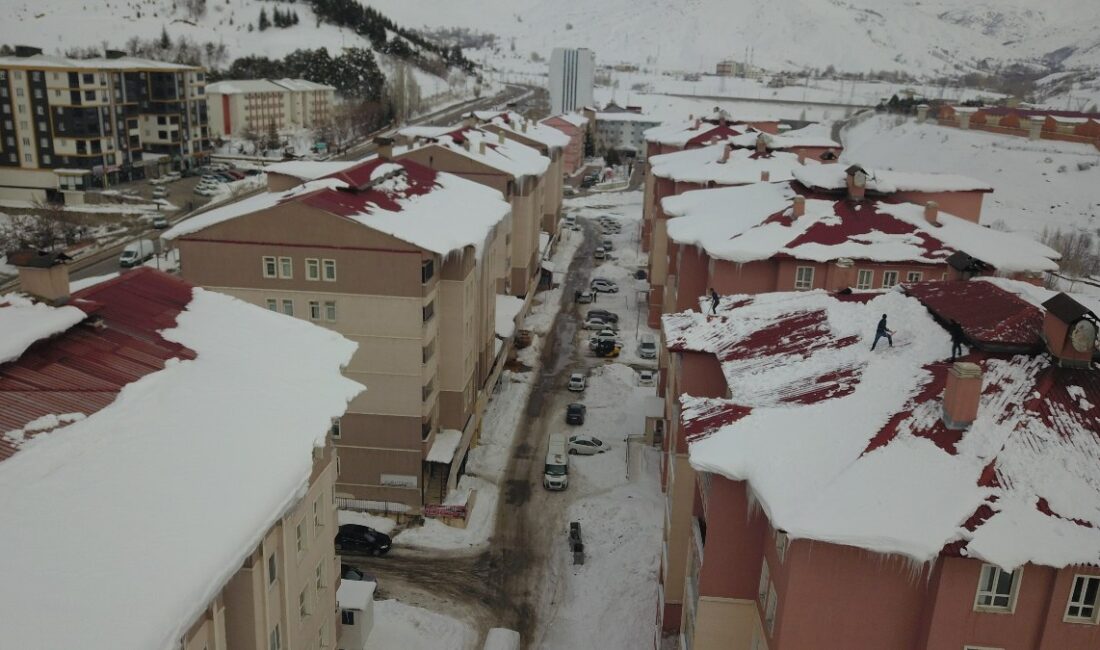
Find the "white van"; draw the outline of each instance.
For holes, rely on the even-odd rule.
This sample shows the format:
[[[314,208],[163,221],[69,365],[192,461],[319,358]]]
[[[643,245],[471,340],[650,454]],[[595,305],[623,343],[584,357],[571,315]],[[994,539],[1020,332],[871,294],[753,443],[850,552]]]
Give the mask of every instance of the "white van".
[[[131,243],[126,246],[120,255],[119,262],[120,267],[127,268],[137,266],[152,258],[155,253],[155,246],[153,241],[148,239],[143,239]]]
[[[569,457],[567,453],[566,438],[564,434],[553,434],[549,436],[547,454],[545,462],[543,483],[545,488],[549,490],[565,490],[568,485],[568,471]]]

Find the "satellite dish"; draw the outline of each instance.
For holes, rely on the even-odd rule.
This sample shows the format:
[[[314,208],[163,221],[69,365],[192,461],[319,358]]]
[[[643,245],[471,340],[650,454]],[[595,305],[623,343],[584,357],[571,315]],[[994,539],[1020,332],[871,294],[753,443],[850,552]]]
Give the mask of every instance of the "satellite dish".
[[[1070,335],[1070,340],[1073,348],[1079,352],[1085,352],[1090,351],[1097,339],[1097,325],[1091,321],[1082,319],[1073,328]]]
[[[856,187],[865,187],[867,179],[867,175],[861,171],[857,171],[853,177],[853,182]]]

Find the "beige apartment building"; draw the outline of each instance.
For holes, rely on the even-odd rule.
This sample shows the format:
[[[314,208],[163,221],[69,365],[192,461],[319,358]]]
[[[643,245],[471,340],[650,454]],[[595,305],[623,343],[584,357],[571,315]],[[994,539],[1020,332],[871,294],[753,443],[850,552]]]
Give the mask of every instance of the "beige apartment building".
[[[273,129],[278,131],[290,128],[317,128],[331,119],[335,98],[335,88],[303,79],[286,79],[274,80],[260,79],[255,80],[228,80],[210,84],[206,90],[211,133],[217,137],[227,138],[249,132],[262,135]]]
[[[523,297],[535,288],[539,274],[539,239],[546,192],[556,184],[560,193],[561,177],[550,174],[550,160],[536,149],[507,138],[503,132],[495,134],[473,127],[411,127],[401,130],[398,136],[405,145],[393,149],[395,158],[411,160],[433,169],[447,172],[492,188],[500,192],[511,205],[511,228],[508,237],[509,271],[497,292]]]
[[[276,311],[322,325],[360,344],[344,374],[367,387],[332,429],[341,464],[338,490],[346,497],[386,502],[416,509],[426,502],[438,502],[457,481],[457,472],[480,420],[475,413],[481,384],[495,360],[495,285],[506,246],[505,229],[510,209],[498,193],[450,174],[440,173],[411,161],[377,157],[357,163],[288,163],[270,177],[270,192],[207,213],[168,231],[180,252],[181,274],[190,281]],[[301,179],[316,176],[320,169],[331,173],[301,184]]]

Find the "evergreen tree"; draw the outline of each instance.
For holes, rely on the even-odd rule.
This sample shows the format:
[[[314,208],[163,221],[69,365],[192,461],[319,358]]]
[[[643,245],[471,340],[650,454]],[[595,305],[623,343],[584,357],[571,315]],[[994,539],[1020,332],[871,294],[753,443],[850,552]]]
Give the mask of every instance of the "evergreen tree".
[[[262,31],[266,30],[271,25],[270,23],[265,9],[261,9],[258,25],[258,29]]]
[[[162,27],[162,33],[160,37],[159,44],[160,49],[165,50],[169,49],[171,46],[171,41],[166,29],[166,27]]]

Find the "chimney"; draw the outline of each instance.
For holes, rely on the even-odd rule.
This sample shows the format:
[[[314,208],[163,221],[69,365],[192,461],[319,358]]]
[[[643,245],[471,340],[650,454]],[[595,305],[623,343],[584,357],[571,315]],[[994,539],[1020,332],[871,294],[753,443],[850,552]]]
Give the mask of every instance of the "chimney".
[[[470,138],[466,136],[463,140],[463,146],[467,152],[473,151],[472,150],[472,142]]]
[[[770,182],[770,172],[767,170],[762,170],[760,173],[760,182]]]
[[[804,216],[805,212],[805,198],[802,196],[797,196],[793,198],[792,209],[792,218],[798,218]]]
[[[866,171],[858,165],[852,165],[845,170],[846,174],[846,182],[849,200],[857,201],[862,201],[865,196],[867,177]]]
[[[928,201],[925,205],[924,214],[926,221],[930,224],[936,226],[940,225],[938,218],[938,204],[934,201]]]
[[[528,125],[526,120],[525,119],[522,123],[522,127],[521,128],[523,133],[526,133],[528,129]]]
[[[767,152],[767,142],[764,135],[761,134],[757,137],[755,146],[757,154],[763,154]]]
[[[728,160],[732,151],[733,147],[732,143],[727,143],[723,148],[722,154],[718,162],[721,164],[725,164]]]
[[[966,362],[955,362],[949,370],[943,399],[942,414],[943,421],[948,429],[959,430],[968,428],[976,419],[982,390],[982,372],[980,366],[974,363]]]
[[[698,130],[701,126],[702,120],[701,118],[696,118],[694,124],[694,130]]]
[[[797,156],[797,161],[799,165],[805,165],[805,156],[804,154],[800,152]]]
[[[500,145],[504,145],[505,143],[505,135],[503,131],[504,130],[502,130],[498,132],[498,144]]]
[[[727,125],[727,119],[724,113],[720,115],[719,120],[719,126],[724,127],[728,126]]]
[[[379,157],[384,160],[393,160],[393,150],[394,140],[392,137],[376,136],[373,141],[377,148]]]
[[[486,150],[487,144],[484,140],[480,140],[479,143],[479,153],[480,155],[484,155],[486,154]]]
[[[68,262],[72,259],[63,252],[52,252],[36,250],[22,250],[8,255],[8,262],[18,269],[19,289],[24,292],[52,305],[62,305],[68,302],[70,297]]]
[[[472,112],[465,115],[463,119],[462,125],[465,127],[472,127],[477,126],[478,120],[475,114]]]

